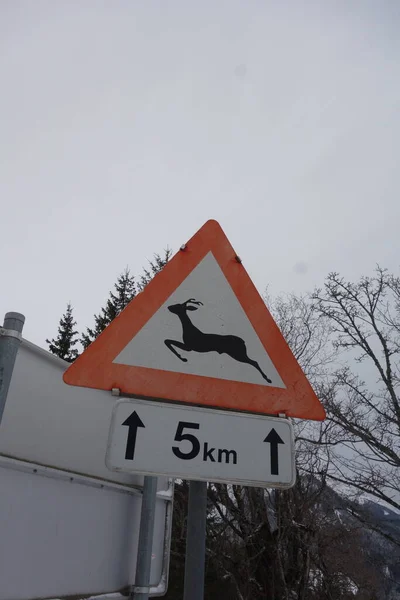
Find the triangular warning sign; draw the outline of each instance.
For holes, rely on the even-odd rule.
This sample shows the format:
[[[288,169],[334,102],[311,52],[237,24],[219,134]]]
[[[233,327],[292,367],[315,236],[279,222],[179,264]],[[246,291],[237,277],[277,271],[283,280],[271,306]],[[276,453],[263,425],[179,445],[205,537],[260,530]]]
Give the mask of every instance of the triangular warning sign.
[[[264,303],[218,223],[210,219],[181,249],[166,266],[64,373],[64,381],[68,384],[107,390],[119,388],[122,394],[273,415],[283,413],[287,416],[315,420],[325,419],[324,410]]]

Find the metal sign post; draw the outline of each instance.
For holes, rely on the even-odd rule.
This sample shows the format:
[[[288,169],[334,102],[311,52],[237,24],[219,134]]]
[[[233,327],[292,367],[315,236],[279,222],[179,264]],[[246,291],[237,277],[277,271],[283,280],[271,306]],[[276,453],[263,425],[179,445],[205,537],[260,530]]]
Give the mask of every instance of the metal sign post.
[[[14,312],[9,312],[5,315],[3,327],[0,330],[0,424],[1,422],[7,397],[18,349],[22,338],[21,335],[25,319],[24,315]]]
[[[145,476],[144,481],[140,525],[135,583],[130,596],[131,600],[148,600],[150,588],[151,558],[152,554],[155,512],[156,504],[157,482],[157,477]]]
[[[184,589],[184,596],[183,600],[203,600],[204,594],[205,559],[206,539],[207,494],[207,483],[200,481],[190,481],[189,486],[189,498],[187,528],[185,564]]]

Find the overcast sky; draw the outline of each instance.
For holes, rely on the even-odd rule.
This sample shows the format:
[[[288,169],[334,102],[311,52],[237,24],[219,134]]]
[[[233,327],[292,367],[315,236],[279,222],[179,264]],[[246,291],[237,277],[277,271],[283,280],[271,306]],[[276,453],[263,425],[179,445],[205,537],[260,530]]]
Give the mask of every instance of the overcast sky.
[[[0,318],[11,309],[26,314],[25,337],[41,346],[56,333],[59,318],[70,299],[80,328],[92,324],[92,315],[102,306],[117,276],[127,264],[137,273],[151,256],[168,245],[175,250],[210,217],[219,220],[260,292],[268,285],[272,294],[288,291],[302,292],[321,284],[328,271],[337,270],[350,279],[372,271],[376,262],[398,271],[400,251],[400,172],[400,4],[398,0],[354,1],[172,1],[0,1],[0,241],[1,263]]]

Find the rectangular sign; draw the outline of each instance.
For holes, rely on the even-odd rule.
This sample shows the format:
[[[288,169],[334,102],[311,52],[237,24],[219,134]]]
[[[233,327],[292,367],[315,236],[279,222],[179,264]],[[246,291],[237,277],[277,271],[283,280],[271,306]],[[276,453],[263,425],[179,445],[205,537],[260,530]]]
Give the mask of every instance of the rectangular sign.
[[[19,349],[0,430],[0,600],[29,600],[47,598],[80,598],[109,593],[123,600],[119,593],[134,584],[138,547],[143,477],[139,474],[111,472],[104,463],[114,399],[109,392],[66,386],[61,375],[70,364],[23,339]],[[150,596],[165,595],[167,586],[172,516],[173,485],[167,478],[159,477],[158,482],[150,578]]]
[[[19,349],[1,425],[0,444],[0,455],[14,458],[48,467],[128,486],[143,486],[142,478],[131,474],[112,472],[106,468],[104,461],[114,400],[110,392],[69,386],[64,383],[62,377],[65,369],[71,364],[23,339]],[[168,485],[165,479],[164,488]]]
[[[284,418],[269,417],[141,400],[122,400],[114,406],[106,457],[106,465],[110,470],[133,473],[150,474],[163,474],[179,478],[220,482],[262,487],[291,487],[295,481],[293,430],[290,421]]]

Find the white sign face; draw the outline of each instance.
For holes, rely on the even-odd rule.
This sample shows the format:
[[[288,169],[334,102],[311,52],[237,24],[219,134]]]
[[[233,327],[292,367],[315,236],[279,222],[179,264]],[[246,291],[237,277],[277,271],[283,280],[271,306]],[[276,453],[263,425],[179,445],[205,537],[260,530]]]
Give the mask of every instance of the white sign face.
[[[139,400],[124,400],[117,403],[114,407],[106,458],[107,467],[112,470],[145,474],[163,474],[179,478],[220,482],[262,487],[291,487],[295,480],[293,430],[290,422],[284,418],[268,417],[263,416]]]
[[[0,600],[25,600],[58,598],[81,599],[100,595],[103,600],[105,592],[114,592],[114,599],[127,600],[127,596],[120,596],[117,592],[134,584],[138,545],[141,503],[140,496],[125,488],[102,487],[70,477],[71,473],[53,472],[30,463],[20,463],[0,458],[0,583]],[[172,502],[168,502],[160,495],[156,501],[156,515],[151,564],[150,596],[166,592],[168,565],[168,553],[172,512]]]
[[[69,364],[23,339],[19,349],[0,430],[0,600],[29,600],[41,598],[86,598],[127,588],[134,583],[141,509],[140,488],[143,484],[143,476],[126,473],[111,472],[104,463],[114,399],[105,391],[74,387],[64,384],[61,376]],[[167,584],[173,491],[166,478],[159,478],[155,514],[150,586],[150,596],[165,593]]]
[[[114,363],[243,382],[270,387],[286,388],[280,376],[212,253],[210,251],[199,264],[114,360]],[[211,333],[215,341],[208,340],[207,350],[189,352],[184,342],[193,326],[203,333]],[[242,346],[234,352],[236,347],[230,339],[225,340],[232,351],[228,352],[220,347],[222,336],[235,336],[240,339]],[[181,308],[191,299],[186,308]]]

